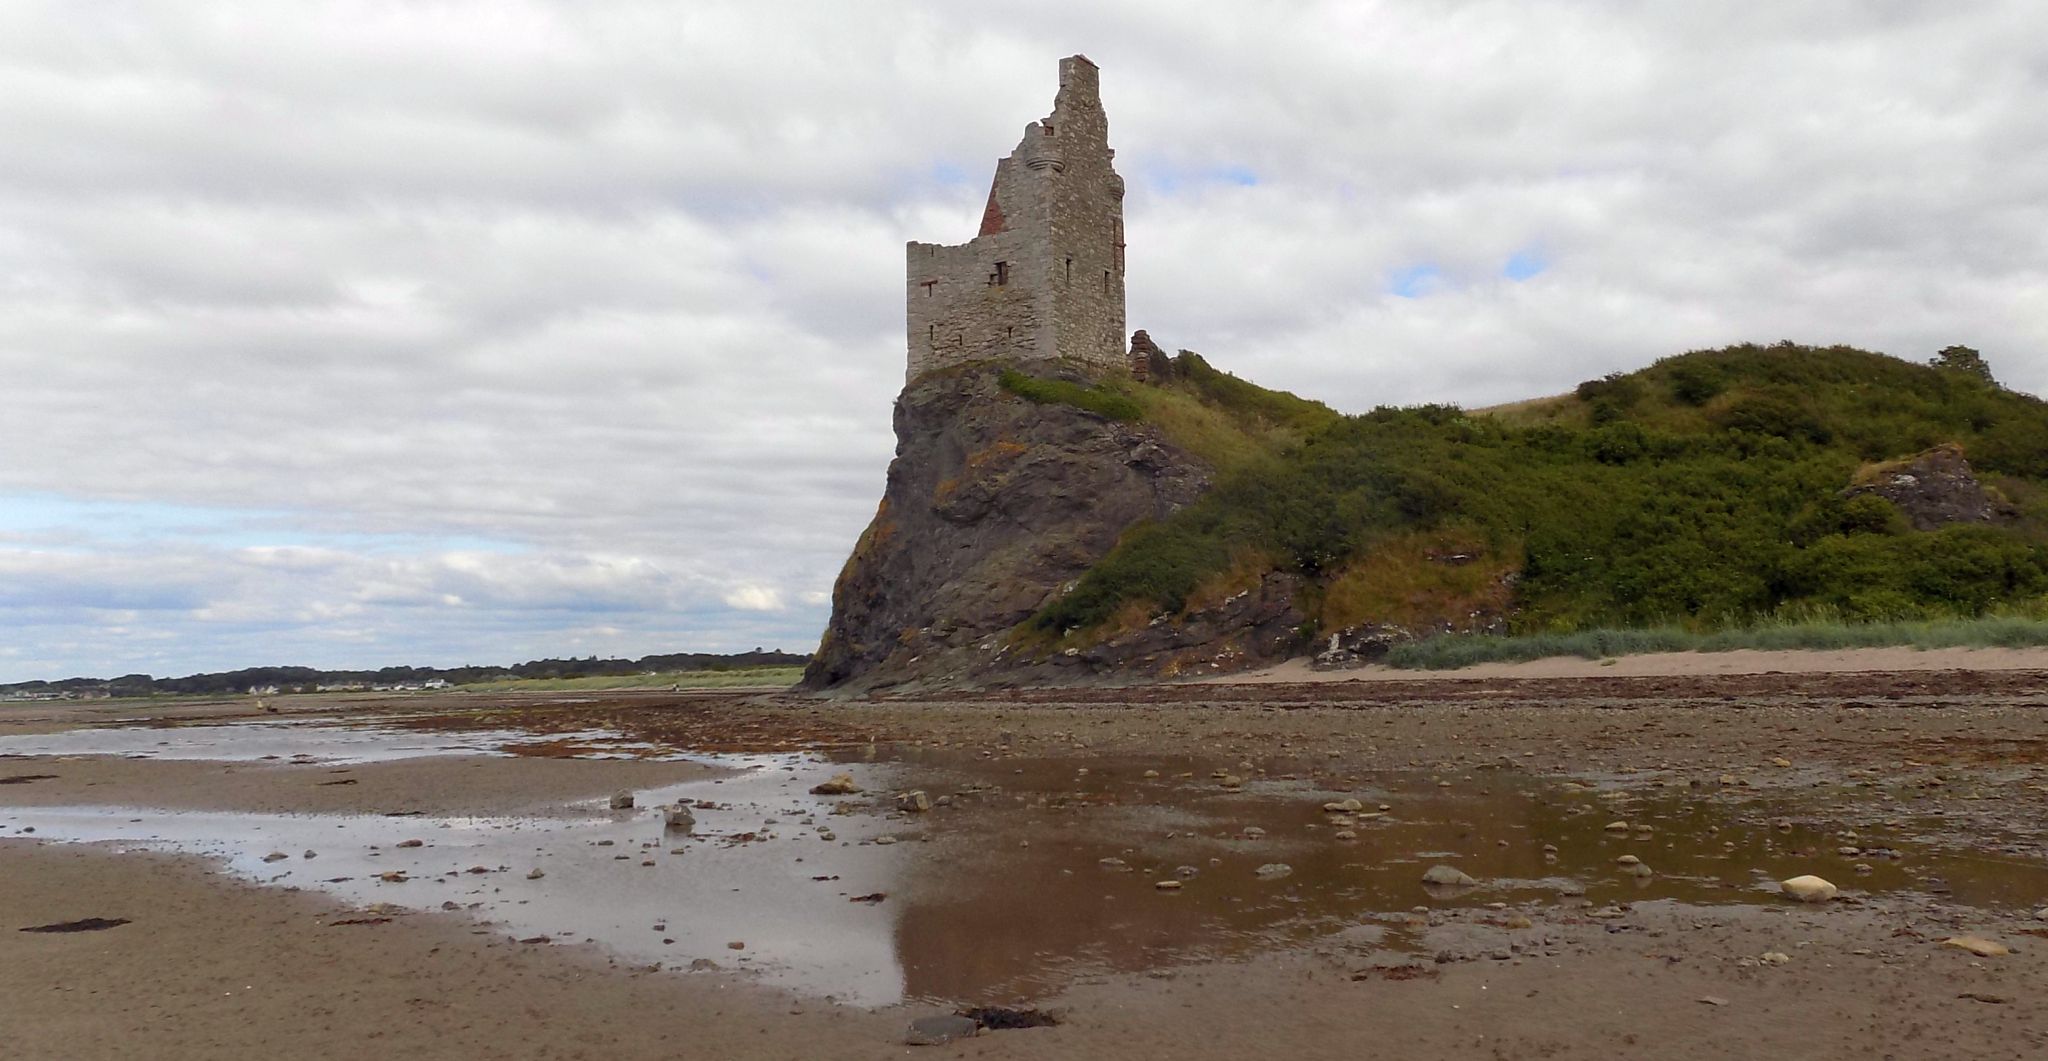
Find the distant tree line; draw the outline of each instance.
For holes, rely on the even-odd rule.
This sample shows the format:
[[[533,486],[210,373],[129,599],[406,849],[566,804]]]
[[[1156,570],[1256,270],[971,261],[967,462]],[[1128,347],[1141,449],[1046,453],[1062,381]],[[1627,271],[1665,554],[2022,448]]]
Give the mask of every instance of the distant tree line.
[[[691,653],[656,654],[634,659],[588,657],[534,660],[509,666],[465,666],[448,668],[393,666],[370,670],[328,670],[290,666],[255,667],[170,678],[138,673],[112,678],[79,678],[0,684],[0,697],[30,694],[101,694],[124,697],[170,694],[222,694],[274,688],[281,692],[300,692],[341,685],[418,685],[437,680],[454,685],[507,678],[559,678],[626,675],[648,672],[709,671],[795,666],[807,663],[807,655],[760,649],[731,654]]]

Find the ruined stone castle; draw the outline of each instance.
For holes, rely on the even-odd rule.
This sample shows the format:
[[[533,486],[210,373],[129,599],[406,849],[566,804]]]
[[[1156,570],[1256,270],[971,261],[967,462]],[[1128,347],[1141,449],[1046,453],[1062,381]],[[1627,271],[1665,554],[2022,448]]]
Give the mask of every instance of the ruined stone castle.
[[[977,237],[958,245],[910,242],[907,247],[908,378],[969,361],[1067,358],[1106,369],[1126,366],[1123,213],[1124,182],[1113,168],[1096,64],[1078,54],[1060,61],[1058,91],[1051,116],[1028,125],[1016,150],[999,162]]]

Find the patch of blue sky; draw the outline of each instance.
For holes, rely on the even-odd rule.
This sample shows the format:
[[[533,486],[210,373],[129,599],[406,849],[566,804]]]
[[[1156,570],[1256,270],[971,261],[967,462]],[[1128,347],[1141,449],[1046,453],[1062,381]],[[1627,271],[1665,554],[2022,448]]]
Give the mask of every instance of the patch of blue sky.
[[[1440,268],[1430,263],[1417,263],[1394,271],[1388,280],[1387,289],[1389,293],[1401,298],[1418,298],[1431,293],[1441,287],[1443,278]]]
[[[314,547],[378,553],[465,552],[520,553],[528,549],[518,542],[479,535],[417,531],[364,531],[319,526],[329,516],[281,509],[201,506],[162,502],[83,499],[48,493],[0,493],[0,535],[21,540],[62,542],[72,546],[126,547],[173,544],[226,549],[269,547]]]
[[[975,176],[964,166],[952,160],[937,160],[932,164],[929,172],[931,179],[938,183],[946,185],[963,185],[975,181]]]
[[[1140,179],[1148,186],[1159,193],[1170,195],[1185,189],[1217,185],[1231,185],[1241,187],[1253,187],[1261,184],[1257,172],[1248,166],[1240,164],[1223,164],[1194,169],[1165,166],[1148,166],[1140,173]]]
[[[1535,248],[1524,248],[1513,253],[1504,264],[1501,272],[1504,277],[1517,282],[1528,280],[1546,271],[1551,263]]]

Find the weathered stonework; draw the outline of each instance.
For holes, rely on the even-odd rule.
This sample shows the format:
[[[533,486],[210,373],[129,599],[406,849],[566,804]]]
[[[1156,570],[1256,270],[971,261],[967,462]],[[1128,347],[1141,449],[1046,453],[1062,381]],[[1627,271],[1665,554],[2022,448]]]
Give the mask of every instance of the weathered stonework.
[[[911,242],[907,246],[907,377],[912,380],[932,370],[975,361],[1068,358],[1107,370],[1125,370],[1125,293],[1122,203],[1125,186],[1113,167],[1096,65],[1079,55],[1060,60],[1058,91],[1051,116],[1027,126],[1017,150],[999,162],[978,236],[961,246]]]

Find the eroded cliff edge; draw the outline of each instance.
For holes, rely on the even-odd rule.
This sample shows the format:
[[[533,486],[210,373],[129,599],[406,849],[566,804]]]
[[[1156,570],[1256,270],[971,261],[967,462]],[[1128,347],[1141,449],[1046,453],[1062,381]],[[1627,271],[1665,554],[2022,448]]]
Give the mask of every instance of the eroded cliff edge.
[[[893,412],[897,446],[879,511],[855,547],[835,586],[832,618],[802,684],[811,689],[867,689],[907,682],[976,680],[1048,668],[1011,649],[1007,635],[1107,554],[1125,531],[1142,521],[1162,519],[1201,496],[1211,482],[1209,465],[1166,440],[1156,428],[1064,404],[1028,401],[1002,386],[1000,365],[975,365],[921,377],[900,394]],[[1087,377],[1056,362],[1022,368],[1037,377],[1087,386]]]

